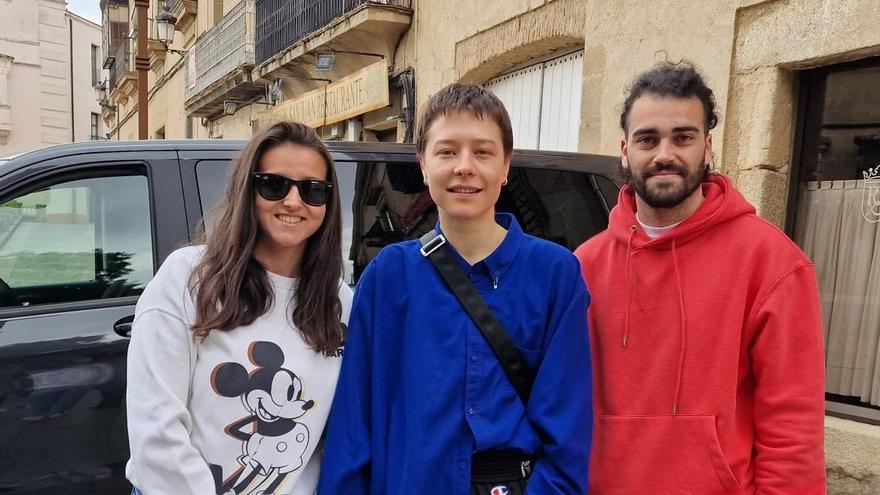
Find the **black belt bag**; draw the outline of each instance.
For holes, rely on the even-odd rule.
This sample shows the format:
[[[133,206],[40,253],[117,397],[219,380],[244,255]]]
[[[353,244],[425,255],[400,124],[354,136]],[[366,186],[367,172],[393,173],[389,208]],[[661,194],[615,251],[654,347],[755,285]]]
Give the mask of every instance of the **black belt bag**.
[[[471,482],[471,495],[521,495],[525,493],[528,478],[531,473],[533,459],[520,453],[504,451],[489,451],[474,454],[472,461]]]

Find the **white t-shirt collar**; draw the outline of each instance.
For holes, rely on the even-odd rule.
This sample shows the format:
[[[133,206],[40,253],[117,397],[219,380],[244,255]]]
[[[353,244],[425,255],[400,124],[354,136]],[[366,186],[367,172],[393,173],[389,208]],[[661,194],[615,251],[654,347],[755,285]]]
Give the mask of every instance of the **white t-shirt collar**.
[[[638,215],[636,215],[637,221],[648,237],[652,240],[656,239],[665,235],[681,223],[683,220],[668,226],[660,227],[656,227],[648,225],[644,223],[639,219]]]

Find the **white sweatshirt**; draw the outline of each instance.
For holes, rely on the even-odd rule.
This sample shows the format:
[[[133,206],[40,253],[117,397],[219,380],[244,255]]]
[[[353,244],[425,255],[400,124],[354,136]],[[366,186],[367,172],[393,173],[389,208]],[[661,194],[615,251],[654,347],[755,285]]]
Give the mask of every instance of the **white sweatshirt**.
[[[204,247],[185,247],[171,254],[145,289],[137,305],[128,357],[127,410],[131,456],[125,475],[144,495],[179,495],[242,494],[313,495],[316,488],[320,464],[320,450],[316,450],[325,427],[341,363],[341,351],[327,357],[310,349],[290,320],[297,280],[268,273],[276,297],[271,309],[252,324],[229,331],[212,331],[204,341],[194,339],[191,329],[196,310],[188,288],[189,276],[204,251]],[[342,322],[348,322],[352,298],[351,288],[341,282]]]

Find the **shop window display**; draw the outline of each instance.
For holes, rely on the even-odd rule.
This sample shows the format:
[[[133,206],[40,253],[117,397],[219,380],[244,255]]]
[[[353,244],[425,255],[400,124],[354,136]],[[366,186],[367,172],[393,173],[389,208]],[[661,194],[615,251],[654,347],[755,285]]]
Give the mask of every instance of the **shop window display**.
[[[788,226],[796,241],[815,263],[821,296],[826,354],[826,390],[829,400],[859,405],[871,409],[880,409],[880,88],[880,59],[844,66],[828,68],[804,73],[802,91],[800,137],[795,153],[796,177],[792,185],[796,192]]]

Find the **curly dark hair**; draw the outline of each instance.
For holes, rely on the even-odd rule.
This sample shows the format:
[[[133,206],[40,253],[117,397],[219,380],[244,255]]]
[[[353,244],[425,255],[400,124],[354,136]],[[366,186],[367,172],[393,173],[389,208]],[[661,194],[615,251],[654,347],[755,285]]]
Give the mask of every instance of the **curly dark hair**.
[[[646,93],[663,97],[668,96],[683,98],[697,97],[703,103],[705,131],[707,132],[717,126],[718,116],[715,110],[715,101],[713,92],[705,83],[704,79],[691,63],[683,61],[678,63],[662,62],[636,77],[629,89],[620,118],[621,129],[628,135],[628,117],[635,101]]]

